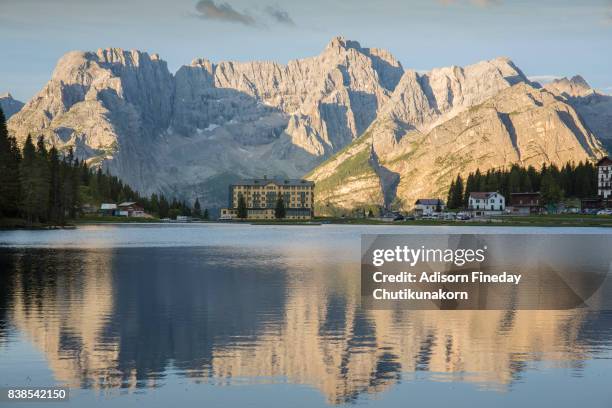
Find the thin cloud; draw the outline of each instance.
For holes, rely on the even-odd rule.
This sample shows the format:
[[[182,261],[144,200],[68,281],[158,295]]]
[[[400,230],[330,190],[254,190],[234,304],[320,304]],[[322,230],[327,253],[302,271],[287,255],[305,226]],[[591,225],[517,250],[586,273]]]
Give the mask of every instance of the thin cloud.
[[[528,76],[528,79],[533,82],[538,82],[544,84],[551,82],[555,80],[563,78],[561,77],[563,76],[555,75],[536,75],[532,76]]]
[[[268,5],[263,11],[274,21],[278,23],[288,25],[295,26],[295,23],[287,11],[281,8],[277,5]]]
[[[213,20],[231,23],[244,24],[242,25],[253,26],[257,25],[256,20],[251,16],[245,12],[240,12],[235,9],[228,3],[216,3],[211,0],[199,0],[195,7],[198,17],[209,20]]]

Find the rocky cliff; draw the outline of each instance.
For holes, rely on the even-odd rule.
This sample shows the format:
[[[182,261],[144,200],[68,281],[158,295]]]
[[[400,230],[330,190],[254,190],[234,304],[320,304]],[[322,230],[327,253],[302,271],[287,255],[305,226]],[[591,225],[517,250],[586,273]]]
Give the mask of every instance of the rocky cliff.
[[[603,144],[607,147],[608,151],[612,151],[612,96],[603,93],[591,87],[581,76],[577,75],[570,79],[564,78],[553,81],[545,85],[545,88],[562,98],[574,107],[581,116],[587,126],[601,139]]]
[[[570,161],[591,160],[604,154],[603,146],[571,106],[547,90],[539,89],[526,82],[518,82],[479,104],[473,105],[431,129],[404,127],[391,117],[380,116],[365,133],[342,152],[315,169],[309,176],[316,184],[319,212],[345,212],[356,205],[371,204],[388,206],[394,204],[399,208],[410,209],[417,198],[444,197],[452,180],[459,174],[465,175],[478,169],[485,170],[506,167],[514,163],[539,167],[543,163],[562,165]],[[371,182],[369,189],[355,190],[353,194],[345,195],[345,191],[367,174],[374,173],[374,166],[363,158],[377,155],[377,165],[394,177],[378,178],[379,183]],[[370,197],[375,197],[378,201],[372,202]],[[347,163],[353,164],[347,169]]]
[[[10,93],[7,93],[0,95],[0,110],[1,108],[6,119],[10,118],[13,115],[19,111],[24,105],[24,103],[20,101],[14,99]]]
[[[236,178],[267,174],[301,176],[317,164],[352,141],[369,126],[388,99],[403,73],[402,67],[394,57],[384,50],[361,47],[359,43],[338,37],[333,39],[320,55],[283,65],[272,62],[222,62],[217,64],[198,58],[172,75],[159,57],[142,52],[108,49],[95,52],[70,52],[60,59],[50,81],[9,123],[9,128],[22,142],[28,134],[44,135],[49,142],[61,148],[75,147],[77,155],[95,163],[102,163],[129,183],[145,193],[160,191],[188,199],[198,197],[207,205],[225,205],[227,183]]]
[[[50,80],[41,91],[8,121],[9,130],[22,142],[28,134],[45,136],[47,141],[61,149],[74,148],[78,156],[106,168],[144,193],[162,192],[186,200],[198,198],[207,208],[226,205],[227,185],[238,178],[268,175],[299,177],[309,172],[319,184],[317,198],[331,208],[338,205],[344,208],[412,199],[415,194],[432,194],[446,188],[445,183],[455,169],[434,164],[439,152],[426,152],[424,147],[437,148],[442,138],[461,140],[461,127],[475,129],[470,124],[484,122],[482,131],[469,133],[477,141],[463,140],[486,151],[496,148],[486,143],[495,139],[515,139],[522,129],[512,130],[515,109],[548,108],[564,111],[554,123],[555,128],[544,135],[532,130],[526,132],[541,138],[532,143],[548,146],[539,155],[527,149],[527,138],[502,162],[498,154],[485,163],[496,167],[514,161],[540,160],[548,155],[554,160],[577,159],[599,155],[600,147],[592,132],[606,134],[605,120],[600,119],[600,105],[576,108],[589,121],[591,109],[597,118],[586,126],[570,106],[578,104],[557,92],[538,91],[509,59],[500,58],[464,67],[446,67],[422,73],[404,69],[389,52],[337,37],[318,56],[292,61],[285,65],[272,62],[213,62],[199,57],[172,74],[157,54],[117,49],[67,53],[59,61]],[[453,153],[460,163],[478,159],[475,152],[463,148]],[[507,107],[515,96],[513,109],[482,106],[502,94]],[[484,132],[499,132],[485,141]],[[413,172],[420,174],[412,183],[408,181]],[[520,123],[522,127],[534,127],[534,123]],[[421,182],[429,185],[428,189],[418,187]],[[534,99],[543,105],[528,105]],[[418,167],[414,157],[422,157]],[[427,183],[422,177],[434,177]],[[465,164],[464,171],[474,166]]]

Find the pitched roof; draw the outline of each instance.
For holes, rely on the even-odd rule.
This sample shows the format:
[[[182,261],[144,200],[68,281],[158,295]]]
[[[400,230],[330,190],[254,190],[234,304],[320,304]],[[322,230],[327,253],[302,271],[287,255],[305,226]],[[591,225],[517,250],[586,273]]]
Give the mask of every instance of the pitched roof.
[[[540,194],[539,190],[538,192],[519,192],[511,193],[511,196],[523,196],[540,195]]]
[[[117,209],[117,205],[113,203],[102,203],[100,209],[103,210],[112,210]]]
[[[612,165],[612,161],[608,156],[604,157],[598,161],[597,166],[605,166]]]
[[[436,205],[441,204],[439,205],[444,205],[444,203],[442,200],[438,199],[417,199],[415,203],[415,205]]]
[[[131,206],[137,204],[136,202],[123,202],[119,204],[118,203],[118,207],[126,207]]]
[[[253,179],[243,179],[233,185],[245,186],[262,185],[266,185],[270,183],[274,183],[278,185],[301,186],[314,186],[314,182],[312,181],[301,179],[293,179],[271,178],[257,178]]]
[[[471,198],[478,199],[487,199],[492,195],[496,194],[498,192],[471,192],[470,195]]]

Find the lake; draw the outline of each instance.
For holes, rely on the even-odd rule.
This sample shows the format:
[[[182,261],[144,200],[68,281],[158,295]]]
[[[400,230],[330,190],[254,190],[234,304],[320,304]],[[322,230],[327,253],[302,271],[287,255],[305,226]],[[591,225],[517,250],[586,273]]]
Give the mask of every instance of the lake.
[[[579,309],[563,311],[514,310],[365,310],[360,303],[360,234],[433,233],[508,233],[525,234],[612,233],[611,229],[583,228],[414,227],[396,226],[257,226],[213,223],[176,225],[113,225],[83,226],[71,231],[0,231],[0,386],[69,386],[71,401],[53,406],[126,407],[206,406],[319,407],[354,405],[378,407],[415,406],[503,406],[612,407],[612,311]]]

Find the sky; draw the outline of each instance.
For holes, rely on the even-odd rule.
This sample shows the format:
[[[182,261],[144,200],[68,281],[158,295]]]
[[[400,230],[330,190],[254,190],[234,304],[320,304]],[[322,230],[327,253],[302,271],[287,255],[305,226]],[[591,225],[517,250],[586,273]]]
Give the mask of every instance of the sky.
[[[117,47],[158,53],[173,72],[198,57],[213,60],[270,60],[285,63],[289,60],[319,54],[334,36],[340,35],[360,42],[362,46],[388,49],[406,67],[420,71],[448,65],[465,65],[506,55],[529,76],[537,80],[580,74],[594,87],[612,94],[612,0],[563,0],[539,1],[515,0],[310,0],[306,1],[244,0],[0,0],[0,93],[11,92],[16,99],[26,101],[36,94],[49,79],[57,60],[67,51]]]

